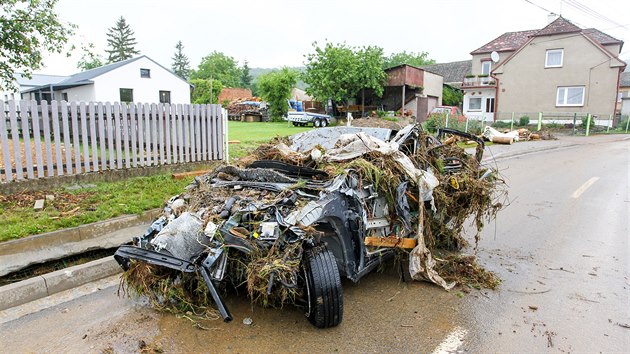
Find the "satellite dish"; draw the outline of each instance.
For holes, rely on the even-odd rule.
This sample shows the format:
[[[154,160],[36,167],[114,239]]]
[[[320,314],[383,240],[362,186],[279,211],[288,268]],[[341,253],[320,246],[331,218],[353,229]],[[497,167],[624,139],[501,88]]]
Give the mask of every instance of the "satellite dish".
[[[498,62],[500,58],[498,52],[494,51],[493,51],[490,56],[491,60],[495,63],[497,63]]]

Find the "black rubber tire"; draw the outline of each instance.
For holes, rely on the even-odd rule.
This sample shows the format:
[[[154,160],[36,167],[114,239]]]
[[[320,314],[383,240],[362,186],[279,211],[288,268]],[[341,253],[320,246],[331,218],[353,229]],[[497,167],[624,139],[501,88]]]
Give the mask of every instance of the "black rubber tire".
[[[326,119],[322,119],[321,122],[321,127],[323,128],[327,126],[328,124],[327,120]]]
[[[296,127],[300,125],[300,123],[296,122],[292,122],[293,126],[295,126]]]
[[[317,328],[327,328],[337,326],[343,320],[343,294],[339,272],[333,253],[325,248],[316,248],[306,252],[303,263],[306,279],[306,291],[308,298],[307,312],[306,314],[309,321]]]
[[[314,127],[320,127],[321,125],[321,120],[319,119],[315,119],[313,122]]]

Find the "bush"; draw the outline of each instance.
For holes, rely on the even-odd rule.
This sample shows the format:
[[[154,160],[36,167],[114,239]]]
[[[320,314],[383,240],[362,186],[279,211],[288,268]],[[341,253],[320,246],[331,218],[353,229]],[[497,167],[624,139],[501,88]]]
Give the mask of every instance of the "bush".
[[[377,110],[376,112],[376,116],[379,118],[383,118],[387,116],[389,112],[381,110]]]
[[[526,126],[530,124],[530,117],[528,116],[523,116],[519,118],[519,126]]]
[[[586,128],[588,124],[588,116],[583,116],[581,120],[582,120],[582,127],[586,129]],[[591,116],[591,127],[593,124],[593,119]]]

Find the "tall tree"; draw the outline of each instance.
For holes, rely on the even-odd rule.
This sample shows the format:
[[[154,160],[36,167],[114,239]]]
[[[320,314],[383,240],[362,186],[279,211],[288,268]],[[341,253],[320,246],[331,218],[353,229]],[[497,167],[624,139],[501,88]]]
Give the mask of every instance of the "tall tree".
[[[323,102],[329,98],[335,101],[347,104],[349,99],[355,97],[360,90],[366,88],[371,88],[380,96],[386,79],[386,75],[382,68],[383,62],[382,49],[378,47],[363,47],[359,48],[347,46],[346,44],[335,44],[327,43],[325,47],[321,48],[314,42],[315,52],[307,55],[306,69],[302,77],[305,83],[309,85],[306,92]]]
[[[104,62],[102,56],[94,52],[94,43],[89,43],[87,44],[82,44],[81,47],[82,52],[81,57],[77,64],[77,68],[82,69],[80,70],[85,71],[99,67],[104,65]]]
[[[1,0],[0,8],[0,88],[15,89],[15,72],[20,71],[29,78],[34,70],[41,69],[43,56],[45,52],[62,53],[69,37],[73,34],[75,25],[63,23],[59,18],[54,8],[58,0]]]
[[[137,44],[134,36],[134,32],[123,17],[121,16],[113,27],[108,29],[107,37],[108,49],[105,50],[108,55],[107,63],[112,63],[121,61],[132,58],[134,55],[139,54],[139,51],[134,48]]]
[[[252,75],[251,77],[250,71],[247,60],[244,60],[243,64],[241,68],[241,87],[247,88],[251,88],[252,80]]]
[[[258,78],[257,83],[258,90],[262,98],[269,103],[269,112],[273,121],[280,121],[283,115],[287,114],[288,108],[287,100],[290,98],[291,92],[297,81],[298,77],[298,73],[294,70],[284,67],[279,71],[275,71],[263,74]]]
[[[192,103],[197,104],[203,104],[218,103],[218,97],[223,87],[221,83],[217,80],[194,79],[189,82],[194,86],[192,93],[191,99]]]
[[[197,70],[193,70],[190,76],[193,79],[215,79],[220,81],[224,87],[239,87],[241,80],[241,73],[234,58],[226,55],[221,52],[214,51],[210,54],[202,58]]]
[[[172,60],[173,60],[172,69],[175,74],[179,76],[185,80],[187,80],[190,74],[191,69],[189,60],[187,56],[183,52],[183,45],[180,39],[175,47],[176,51]]]
[[[393,53],[388,57],[384,58],[383,68],[385,69],[404,64],[406,64],[418,67],[422,66],[427,65],[435,64],[435,60],[428,58],[429,53],[425,52],[420,52],[416,53],[403,51],[398,53]]]

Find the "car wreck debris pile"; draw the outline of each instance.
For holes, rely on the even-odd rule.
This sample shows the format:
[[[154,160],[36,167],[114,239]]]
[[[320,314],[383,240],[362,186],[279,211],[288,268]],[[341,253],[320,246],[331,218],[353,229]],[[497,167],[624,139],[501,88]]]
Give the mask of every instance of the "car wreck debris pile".
[[[343,301],[340,276],[355,282],[384,262],[396,258],[402,261],[402,270],[416,280],[428,280],[450,290],[458,281],[475,282],[474,286],[494,287],[499,283],[494,275],[477,266],[473,256],[464,257],[458,253],[468,243],[462,236],[465,222],[472,216],[478,235],[486,220],[494,217],[501,206],[497,193],[503,184],[494,170],[480,166],[483,141],[472,135],[448,129],[439,130],[437,138],[428,134],[416,125],[410,125],[398,131],[378,128],[322,128],[262,145],[235,165],[221,165],[211,173],[198,178],[181,194],[170,199],[162,214],[142,236],[134,238],[133,246],[122,246],[114,255],[124,269],[124,284],[139,293],[148,296],[158,308],[193,316],[212,317],[217,314],[211,310],[215,306],[223,320],[231,320],[231,316],[220,295],[229,286],[236,289],[246,288],[251,299],[264,305],[275,306],[291,303],[304,306],[308,319],[317,327],[336,326],[342,319]],[[448,134],[478,141],[477,155],[470,156],[454,143],[446,144]]]

